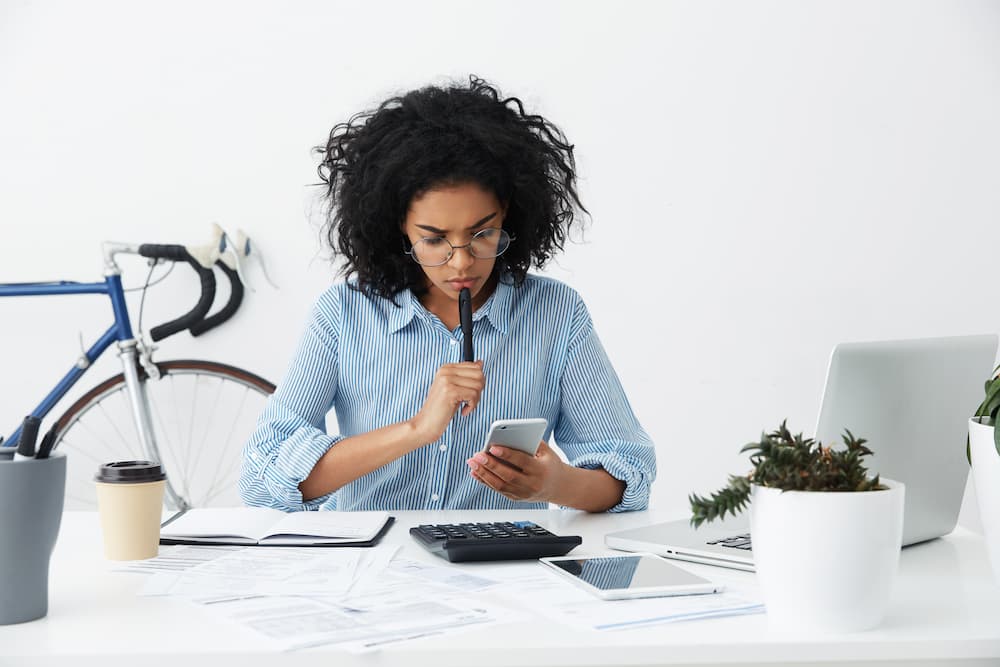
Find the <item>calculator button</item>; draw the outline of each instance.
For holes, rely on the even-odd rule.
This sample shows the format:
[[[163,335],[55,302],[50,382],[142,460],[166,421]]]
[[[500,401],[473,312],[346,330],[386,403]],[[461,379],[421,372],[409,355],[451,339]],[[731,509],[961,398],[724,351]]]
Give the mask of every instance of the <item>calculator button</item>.
[[[509,560],[514,559],[533,559],[545,556],[562,556],[582,542],[580,536],[557,536],[532,522],[522,521],[518,522],[492,522],[449,524],[424,524],[410,529],[411,534],[419,538],[417,542],[433,553],[452,562]]]

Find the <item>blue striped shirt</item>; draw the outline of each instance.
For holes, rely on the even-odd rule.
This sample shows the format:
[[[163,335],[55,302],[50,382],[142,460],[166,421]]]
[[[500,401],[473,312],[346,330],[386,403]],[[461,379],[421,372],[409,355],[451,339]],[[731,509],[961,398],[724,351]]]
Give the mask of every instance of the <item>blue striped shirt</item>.
[[[504,279],[472,318],[476,358],[484,361],[485,387],[475,411],[466,416],[456,415],[439,439],[397,459],[326,496],[304,501],[298,487],[325,453],[343,438],[409,419],[419,411],[439,366],[461,361],[461,327],[450,330],[407,289],[396,296],[398,307],[385,298],[367,296],[343,283],[335,284],[318,299],[285,377],[270,398],[245,449],[239,488],[245,503],[290,511],[310,509],[368,510],[375,509],[545,509],[548,503],[512,501],[471,477],[465,460],[482,449],[492,420],[543,417],[549,424],[543,439],[562,450],[570,464],[582,468],[601,468],[627,485],[621,502],[610,511],[645,509],[656,469],[653,445],[636,418],[595,331],[588,310],[578,294],[562,282],[530,274],[519,288]],[[335,409],[338,433],[327,434],[324,421],[331,407]]]

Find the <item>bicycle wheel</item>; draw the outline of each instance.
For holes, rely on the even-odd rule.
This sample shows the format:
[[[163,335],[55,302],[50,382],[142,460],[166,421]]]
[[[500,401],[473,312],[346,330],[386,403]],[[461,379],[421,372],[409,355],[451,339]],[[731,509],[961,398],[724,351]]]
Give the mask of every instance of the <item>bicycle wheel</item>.
[[[149,400],[153,428],[162,466],[174,491],[193,507],[242,505],[237,488],[243,448],[268,397],[275,389],[273,384],[245,370],[215,362],[196,360],[177,360],[156,363],[161,375],[159,379],[150,378],[141,368],[139,374]],[[58,420],[55,447],[67,454],[66,509],[97,509],[94,476],[99,465],[112,461],[144,459],[123,374],[118,374],[97,385],[75,402]]]

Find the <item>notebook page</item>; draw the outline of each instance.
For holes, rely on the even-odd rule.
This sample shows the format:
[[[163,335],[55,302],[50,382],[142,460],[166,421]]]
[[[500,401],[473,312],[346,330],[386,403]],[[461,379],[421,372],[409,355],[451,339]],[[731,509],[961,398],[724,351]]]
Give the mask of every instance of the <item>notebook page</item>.
[[[389,518],[388,513],[379,511],[346,512],[334,511],[301,511],[283,515],[280,521],[270,527],[267,536],[308,536],[368,541],[377,534]]]
[[[178,539],[191,538],[234,537],[248,538],[256,542],[273,531],[273,526],[287,515],[283,512],[277,509],[254,507],[239,507],[235,508],[198,508],[189,510],[161,530],[161,537]]]

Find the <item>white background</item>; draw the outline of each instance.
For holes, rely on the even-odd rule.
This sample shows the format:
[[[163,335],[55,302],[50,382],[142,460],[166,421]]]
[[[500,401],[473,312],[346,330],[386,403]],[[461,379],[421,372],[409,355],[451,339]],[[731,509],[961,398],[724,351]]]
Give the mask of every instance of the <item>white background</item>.
[[[998,2],[399,2],[0,2],[0,281],[101,280],[100,240],[197,243],[207,240],[210,223],[247,230],[263,250],[281,291],[275,292],[254,272],[255,291],[228,326],[195,340],[185,333],[162,343],[159,358],[204,357],[241,365],[278,381],[313,301],[334,278],[321,243],[313,146],[323,143],[331,127],[392,94],[477,73],[560,126],[576,146],[582,198],[593,218],[547,273],[570,283],[584,296],[637,414],[657,445],[660,473],[653,490],[653,504],[685,513],[687,493],[711,491],[748,466],[738,447],[787,418],[792,429],[812,433],[831,346],[840,341],[992,332],[1000,322],[996,272],[1000,233],[1000,7]],[[111,319],[103,296],[0,300],[0,432],[9,432],[77,356],[79,331],[90,344]],[[195,280],[179,269],[149,296],[144,329],[187,310],[195,297]],[[108,354],[81,387],[115,372],[117,361]],[[125,284],[142,282],[144,265],[126,264]],[[974,498],[967,494],[962,521],[976,528]]]

